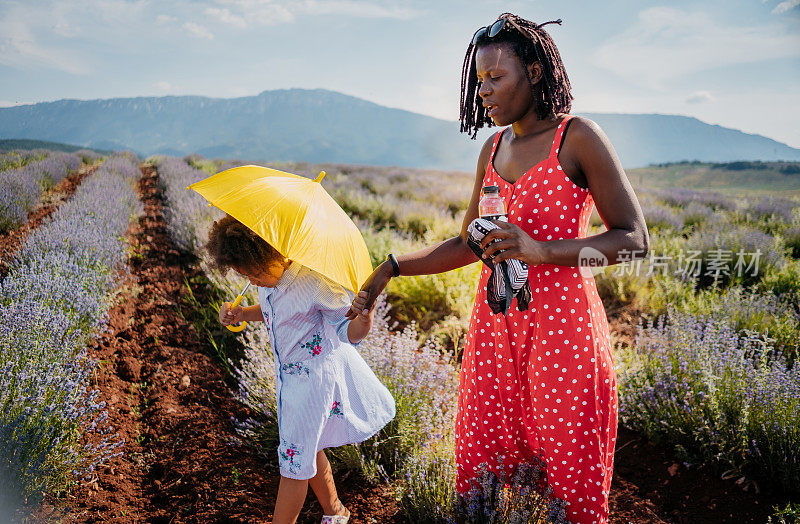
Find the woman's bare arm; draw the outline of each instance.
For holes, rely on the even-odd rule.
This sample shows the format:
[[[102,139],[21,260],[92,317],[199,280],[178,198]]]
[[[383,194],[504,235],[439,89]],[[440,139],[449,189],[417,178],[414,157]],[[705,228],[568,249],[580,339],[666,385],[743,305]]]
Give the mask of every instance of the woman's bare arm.
[[[401,275],[407,276],[440,273],[456,269],[479,260],[466,244],[468,226],[478,215],[478,205],[485,172],[491,152],[493,136],[484,143],[477,163],[475,180],[472,195],[463,221],[460,235],[415,252],[396,256]],[[377,296],[385,289],[393,275],[393,268],[389,262],[385,261],[377,267],[360,289],[369,293],[369,298],[364,308],[370,310]],[[347,318],[354,318],[361,312],[354,304],[347,314]]]
[[[627,252],[627,260],[644,257],[649,249],[649,236],[645,220],[637,198],[612,145],[600,127],[590,119],[576,118],[571,127],[573,127],[572,145],[581,170],[585,175],[599,215],[605,224],[607,231],[585,239],[551,241],[548,246],[548,263],[573,266],[577,265],[578,253],[583,247],[590,247],[602,253],[611,265],[625,260],[626,256],[620,254]]]

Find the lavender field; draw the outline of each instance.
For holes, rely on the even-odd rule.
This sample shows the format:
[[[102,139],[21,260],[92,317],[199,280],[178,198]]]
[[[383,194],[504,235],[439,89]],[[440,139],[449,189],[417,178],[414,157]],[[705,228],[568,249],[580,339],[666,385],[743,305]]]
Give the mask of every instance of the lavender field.
[[[98,363],[86,354],[86,342],[102,331],[128,248],[121,238],[130,220],[141,210],[132,183],[138,174],[138,159],[132,155],[121,154],[106,159],[97,171],[45,224],[30,235],[9,263],[9,270],[0,284],[0,370],[0,450],[4,459],[0,462],[0,507],[15,507],[23,502],[38,501],[44,493],[63,491],[76,478],[90,475],[96,466],[111,457],[120,444],[105,421],[104,406],[90,386],[89,379]],[[81,157],[51,153],[40,160],[35,152],[25,166],[13,168],[8,180],[27,181],[22,175],[29,171],[36,173],[31,191],[41,193],[40,182],[64,175],[81,164]],[[103,435],[97,446],[79,446],[79,437],[85,431]],[[23,195],[23,183],[10,186]],[[115,202],[113,207],[98,205],[103,202]],[[37,196],[27,194],[34,204]]]
[[[600,269],[595,276],[610,317],[633,318],[639,335],[616,340],[621,423],[669,450],[686,466],[711,465],[719,475],[751,490],[780,493],[793,500],[800,498],[800,255],[800,198],[779,192],[755,194],[643,186],[635,186],[650,229],[651,251],[645,259]],[[45,190],[83,164],[103,162],[45,224],[33,232],[15,254],[0,285],[0,456],[0,508],[34,504],[45,494],[62,494],[121,452],[123,441],[117,436],[90,378],[100,364],[86,353],[87,343],[102,333],[134,247],[125,242],[125,230],[143,211],[134,185],[141,175],[138,158],[124,153],[101,159],[91,155],[22,151],[0,155],[0,229],[18,228]],[[397,399],[397,418],[368,442],[332,450],[335,468],[357,473],[366,483],[390,485],[406,520],[413,522],[559,522],[562,508],[526,487],[541,481],[541,465],[531,464],[510,480],[511,491],[487,475],[482,490],[459,502],[455,499],[454,426],[460,358],[480,267],[477,263],[446,274],[394,279],[378,304],[374,329],[358,349]],[[325,170],[324,186],[360,226],[375,265],[389,252],[407,252],[459,233],[474,175],[464,173],[343,165],[293,163],[270,166],[312,177]],[[219,298],[235,296],[244,281],[212,270],[202,249],[210,225],[220,214],[186,186],[197,180],[242,162],[157,156],[144,161],[158,172],[169,235],[180,253],[195,258]],[[263,326],[254,324],[237,337],[244,354],[231,352],[215,330],[200,333],[217,347],[216,357],[229,373],[234,397],[249,409],[250,417],[232,419],[239,441],[271,459],[278,440],[272,356]],[[213,320],[220,303],[193,305]],[[775,522],[800,514],[798,505],[785,509]],[[593,216],[590,234],[602,231],[602,220]],[[93,445],[79,445],[91,432]]]
[[[734,478],[755,488],[800,494],[800,368],[795,365],[800,349],[800,200],[776,195],[749,196],[692,190],[639,187],[638,191],[651,233],[651,251],[646,259],[606,268],[595,276],[609,310],[628,309],[641,321],[640,334],[632,344],[617,344],[621,423],[674,450],[686,464],[714,463],[726,478]],[[381,308],[379,326],[359,348],[399,400],[396,427],[357,448],[340,453],[348,467],[359,467],[366,477],[397,482],[407,515],[444,522],[455,517],[457,510],[452,504],[454,477],[452,419],[455,409],[458,364],[480,267],[476,264],[447,274],[393,279]],[[362,229],[375,265],[389,252],[406,252],[459,233],[472,179],[465,173],[302,163],[271,166],[313,177],[322,169],[329,173],[323,184]],[[176,177],[167,187],[171,205],[178,210],[172,231],[181,242],[196,249],[214,216],[200,199],[181,189],[192,181],[235,165],[191,156],[183,164],[177,159],[157,158],[166,178]],[[269,352],[253,349],[239,369],[242,398],[260,410],[264,418],[243,422],[242,434],[274,448],[274,396],[264,378],[271,367]],[[232,294],[242,283],[209,273],[218,285]],[[392,308],[392,317],[409,326],[402,332],[393,332],[386,308]],[[254,348],[267,338],[250,333],[247,344]],[[596,214],[591,224],[595,233],[603,229]]]

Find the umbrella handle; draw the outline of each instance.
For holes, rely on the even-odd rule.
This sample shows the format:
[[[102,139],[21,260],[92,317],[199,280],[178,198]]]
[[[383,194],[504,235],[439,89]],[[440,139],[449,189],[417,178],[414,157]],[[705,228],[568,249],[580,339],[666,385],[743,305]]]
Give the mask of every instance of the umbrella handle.
[[[236,332],[240,332],[245,329],[247,325],[247,321],[241,321],[237,326],[227,325],[226,327],[229,331]],[[243,298],[242,293],[236,297],[235,301],[231,305],[232,308],[239,305]]]

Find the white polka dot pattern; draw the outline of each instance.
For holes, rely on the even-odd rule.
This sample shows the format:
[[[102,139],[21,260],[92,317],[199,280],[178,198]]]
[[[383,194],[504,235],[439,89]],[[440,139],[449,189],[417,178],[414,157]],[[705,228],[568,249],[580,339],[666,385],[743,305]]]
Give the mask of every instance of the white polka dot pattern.
[[[570,522],[608,522],[608,492],[611,482],[617,422],[616,381],[606,315],[593,278],[584,278],[576,268],[548,264],[529,267],[529,280],[533,295],[529,310],[520,312],[514,303],[506,316],[492,314],[486,300],[486,283],[491,272],[485,267],[482,272],[462,361],[456,431],[457,489],[463,493],[482,462],[496,471],[500,454],[508,470],[538,454],[546,461],[548,478],[556,496],[566,500]],[[541,241],[585,237],[593,205],[592,195],[565,176],[557,156],[568,117],[557,128],[550,156],[532,168],[513,184],[499,177],[490,160],[483,185],[498,185],[513,221],[534,238]],[[491,155],[492,160],[502,132],[496,135]]]

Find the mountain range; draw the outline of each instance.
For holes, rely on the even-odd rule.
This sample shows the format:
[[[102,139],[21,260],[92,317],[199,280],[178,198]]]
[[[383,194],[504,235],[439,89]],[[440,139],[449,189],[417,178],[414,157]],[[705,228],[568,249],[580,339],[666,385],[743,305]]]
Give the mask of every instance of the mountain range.
[[[327,90],[288,89],[268,91],[252,96],[227,99],[192,96],[145,97],[92,100],[66,100],[0,108],[0,138],[32,139],[64,142],[97,149],[129,149],[143,156],[154,154],[184,155],[198,153],[208,157],[272,162],[291,161],[346,163],[466,170],[473,170],[482,141],[496,129],[482,130],[476,141],[459,132],[459,123],[375,104],[358,98]],[[692,117],[654,114],[587,113],[583,115],[597,122],[611,139],[625,167],[689,160],[720,162],[740,160],[800,160],[800,150],[766,137],[706,123]]]

